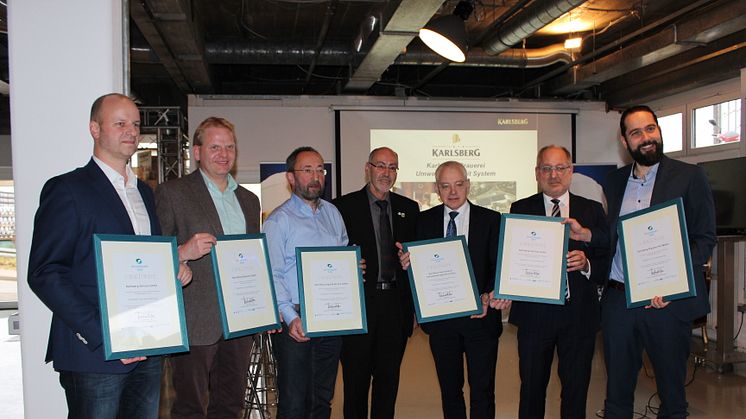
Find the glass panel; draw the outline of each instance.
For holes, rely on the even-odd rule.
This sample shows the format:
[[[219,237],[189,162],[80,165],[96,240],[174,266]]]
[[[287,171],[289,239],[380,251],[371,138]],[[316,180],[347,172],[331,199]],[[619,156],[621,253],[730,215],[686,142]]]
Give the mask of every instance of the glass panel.
[[[740,98],[729,101],[694,109],[694,148],[714,146],[726,144],[740,141],[740,134],[741,126],[740,122],[741,106]]]
[[[683,134],[682,130],[683,122],[682,124],[683,113],[676,113],[670,115],[659,117],[658,121],[662,135],[664,152],[665,153],[680,151],[683,149]]]

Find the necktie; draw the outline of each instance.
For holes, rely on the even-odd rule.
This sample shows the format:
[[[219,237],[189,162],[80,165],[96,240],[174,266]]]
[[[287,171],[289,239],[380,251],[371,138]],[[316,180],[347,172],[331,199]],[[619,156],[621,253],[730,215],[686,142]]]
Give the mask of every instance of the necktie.
[[[457,230],[455,222],[456,215],[457,217],[459,213],[456,211],[451,211],[450,213],[449,211],[450,220],[448,223],[446,233],[446,237],[455,237],[457,234]]]
[[[381,282],[391,282],[395,280],[396,268],[399,264],[398,259],[395,255],[395,246],[389,217],[387,209],[388,207],[388,202],[384,200],[377,200],[376,203],[380,209],[379,224],[379,242],[378,242],[380,257],[380,273],[379,278]]]
[[[559,206],[560,200],[555,198],[550,200],[554,204],[552,208],[551,216],[554,217],[561,217],[560,207]],[[566,286],[565,296],[566,300],[569,300],[570,298],[569,280]]]
[[[551,216],[554,217],[561,217],[561,213],[559,204],[561,200],[557,199],[551,199],[551,201],[554,205],[552,209]]]

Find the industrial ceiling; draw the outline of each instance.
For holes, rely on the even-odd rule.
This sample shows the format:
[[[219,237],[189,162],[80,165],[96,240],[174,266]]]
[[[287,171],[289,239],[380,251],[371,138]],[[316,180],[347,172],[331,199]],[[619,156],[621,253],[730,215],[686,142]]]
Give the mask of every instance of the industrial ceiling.
[[[746,0],[638,0],[468,0],[475,8],[465,22],[469,48],[464,63],[451,63],[430,51],[417,36],[418,30],[435,18],[452,13],[460,1],[453,0],[129,0],[130,17],[129,37],[131,89],[144,106],[185,106],[187,94],[218,95],[354,95],[443,98],[601,100],[617,109],[737,76],[746,61]],[[4,71],[0,76],[7,83],[7,29],[2,27]],[[566,50],[564,40],[577,36],[583,40],[581,49]],[[0,7],[0,25],[5,26],[5,7]],[[7,115],[7,95],[0,111]]]

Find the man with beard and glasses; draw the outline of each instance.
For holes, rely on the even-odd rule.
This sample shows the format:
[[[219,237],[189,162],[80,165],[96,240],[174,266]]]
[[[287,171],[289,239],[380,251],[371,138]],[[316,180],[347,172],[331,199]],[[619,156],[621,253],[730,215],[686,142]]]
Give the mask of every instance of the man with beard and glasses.
[[[342,196],[332,201],[343,215],[351,243],[360,245],[362,255],[368,266],[365,276],[365,299],[368,333],[344,336],[341,356],[344,384],[344,419],[369,418],[368,401],[370,393],[370,418],[393,418],[399,382],[400,366],[408,338],[412,333],[414,323],[412,297],[406,272],[400,268],[395,243],[415,240],[417,216],[420,210],[417,203],[403,196],[390,191],[396,181],[398,168],[398,155],[390,148],[383,147],[372,150],[364,166],[368,183],[360,190]]]
[[[692,321],[707,314],[710,310],[702,269],[694,269],[696,296],[674,301],[666,301],[660,296],[653,297],[650,306],[626,309],[625,285],[621,254],[618,244],[617,223],[619,217],[671,199],[682,198],[684,207],[693,267],[702,266],[709,257],[716,242],[714,205],[710,186],[701,168],[664,156],[660,129],[655,113],[647,106],[634,106],[624,111],[620,119],[621,141],[635,162],[613,172],[606,179],[604,190],[608,203],[607,224],[602,228],[584,228],[574,219],[567,220],[571,227],[571,239],[587,242],[591,245],[608,246],[613,257],[606,288],[601,301],[604,353],[608,377],[605,407],[605,418],[632,418],[634,408],[634,392],[644,349],[651,361],[661,402],[658,418],[683,418],[688,415],[685,388],[687,365],[689,354]]]
[[[274,210],[264,223],[278,307],[284,324],[282,332],[271,335],[278,364],[278,418],[328,418],[331,414],[331,405],[342,343],[341,336],[333,336],[309,338],[305,334],[299,314],[299,297],[296,264],[296,248],[308,246],[347,246],[348,238],[344,222],[340,213],[334,205],[321,199],[324,189],[325,173],[323,157],[312,147],[300,147],[293,151],[286,160],[286,177],[292,189],[292,197]]]

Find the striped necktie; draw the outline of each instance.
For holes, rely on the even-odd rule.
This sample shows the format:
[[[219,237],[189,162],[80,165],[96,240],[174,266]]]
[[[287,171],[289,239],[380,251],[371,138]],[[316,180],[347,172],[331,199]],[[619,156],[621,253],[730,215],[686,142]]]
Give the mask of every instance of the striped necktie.
[[[555,205],[553,205],[551,213],[551,217],[561,217],[561,213],[559,204],[561,200],[554,198],[556,199],[551,199],[551,202]],[[567,300],[571,299],[570,298],[569,280],[566,285],[565,298]]]

